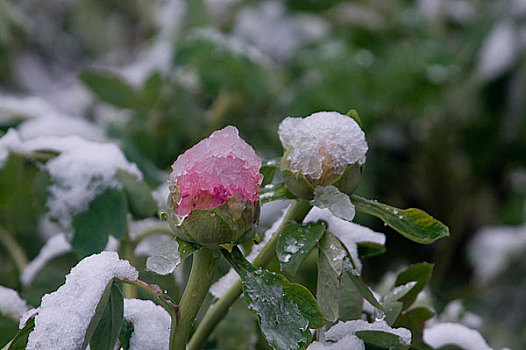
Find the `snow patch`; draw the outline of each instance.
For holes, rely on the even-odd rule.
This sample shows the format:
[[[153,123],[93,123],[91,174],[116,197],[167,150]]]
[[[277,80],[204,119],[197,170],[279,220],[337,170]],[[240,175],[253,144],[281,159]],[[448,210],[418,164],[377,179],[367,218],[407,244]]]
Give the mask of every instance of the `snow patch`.
[[[94,314],[95,310],[106,287],[114,278],[121,279],[136,280],[139,272],[125,260],[120,260],[116,252],[103,252],[84,259],[71,270],[70,274],[66,276],[66,283],[56,291],[43,297],[35,319],[35,328],[29,337],[27,349],[43,349],[68,350],[80,348],[83,342],[86,330]]]
[[[124,318],[133,325],[133,332],[130,339],[130,350],[164,350],[169,348],[169,339],[171,322],[171,318],[167,311],[160,306],[156,305],[151,300],[128,299],[124,299]]]
[[[25,301],[19,296],[18,292],[12,289],[0,286],[0,314],[8,317],[14,320],[17,320],[21,318],[23,314],[27,312],[29,308]]]
[[[441,323],[424,330],[423,336],[423,340],[428,344],[434,348],[440,348],[446,345],[456,345],[465,350],[492,350],[483,338],[478,331],[469,328],[463,325],[455,323]]]

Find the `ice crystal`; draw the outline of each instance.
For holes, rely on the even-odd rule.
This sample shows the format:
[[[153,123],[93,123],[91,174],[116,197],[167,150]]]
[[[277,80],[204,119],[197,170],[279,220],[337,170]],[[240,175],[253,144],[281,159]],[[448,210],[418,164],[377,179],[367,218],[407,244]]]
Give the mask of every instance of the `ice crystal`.
[[[312,202],[312,204],[319,208],[326,208],[330,210],[332,214],[339,218],[350,221],[354,218],[355,212],[355,207],[351,202],[349,196],[345,194],[338,190],[335,186],[330,185],[328,186],[317,186],[314,192],[314,199]]]

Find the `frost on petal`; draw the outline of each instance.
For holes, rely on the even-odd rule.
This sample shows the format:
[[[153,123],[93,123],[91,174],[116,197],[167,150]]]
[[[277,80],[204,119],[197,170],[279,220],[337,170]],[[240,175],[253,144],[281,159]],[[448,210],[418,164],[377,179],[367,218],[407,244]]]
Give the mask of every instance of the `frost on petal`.
[[[27,312],[29,308],[26,303],[19,295],[17,291],[1,286],[0,287],[0,314],[10,318],[14,320],[18,320],[23,314]]]
[[[176,215],[188,215],[192,209],[208,209],[224,203],[227,199],[237,193],[241,195],[244,200],[254,202],[258,200],[258,192],[261,181],[259,170],[261,166],[261,160],[256,154],[252,147],[239,137],[237,128],[229,125],[223,129],[213,132],[210,137],[201,141],[183,154],[179,156],[172,166],[173,170],[169,177],[168,182],[172,195],[177,194],[175,200],[177,204]]]
[[[162,243],[158,246],[154,255],[147,258],[146,265],[147,269],[161,275],[165,275],[173,272],[176,266],[180,263],[181,259],[178,251],[179,245],[177,242],[172,240]]]
[[[328,225],[328,230],[336,236],[344,245],[349,252],[354,263],[358,271],[361,271],[362,265],[358,253],[357,243],[362,242],[369,242],[384,245],[385,243],[385,235],[374,231],[364,226],[343,220],[336,217],[327,209],[321,209],[314,206],[304,220],[304,223],[313,222],[320,220],[324,220]]]
[[[372,323],[362,320],[351,320],[353,321],[339,322],[328,330],[325,334],[326,341],[332,341],[336,342],[350,334],[354,335],[356,332],[363,331],[380,331],[394,334],[398,336],[402,345],[409,345],[411,342],[411,333],[408,329],[402,328],[392,328],[384,320],[378,320]]]
[[[136,280],[139,272],[125,260],[120,260],[116,252],[103,252],[84,259],[71,270],[70,274],[66,276],[66,282],[56,291],[43,297],[35,319],[35,328],[29,337],[27,349],[47,349],[64,350],[79,349],[82,345],[87,328],[103,293],[108,284],[115,278],[120,279]]]
[[[344,220],[350,221],[354,218],[355,212],[355,207],[351,202],[349,196],[338,190],[335,186],[330,185],[328,186],[317,186],[314,192],[314,200],[310,203],[319,208],[326,208],[330,210],[333,215]]]
[[[424,330],[423,336],[423,340],[432,347],[437,349],[447,345],[455,345],[465,350],[492,350],[483,338],[478,331],[469,328],[463,325],[455,323],[440,323]]]
[[[171,320],[170,316],[166,310],[149,300],[129,299],[124,299],[124,318],[133,325],[133,332],[130,339],[130,350],[164,350],[169,348],[169,339]]]
[[[366,153],[368,149],[364,133],[356,122],[350,117],[334,112],[319,112],[305,118],[286,118],[279,125],[278,133],[283,146],[286,151],[290,151],[287,158],[290,163],[290,169],[295,172],[300,171],[305,175],[317,180],[322,176],[323,168],[329,167],[335,175],[341,175],[348,165],[357,163],[364,164],[366,159]]]
[[[71,244],[67,240],[65,234],[60,233],[51,237],[41,249],[39,253],[25,268],[20,276],[20,280],[24,286],[29,286],[38,273],[51,259],[71,251]]]

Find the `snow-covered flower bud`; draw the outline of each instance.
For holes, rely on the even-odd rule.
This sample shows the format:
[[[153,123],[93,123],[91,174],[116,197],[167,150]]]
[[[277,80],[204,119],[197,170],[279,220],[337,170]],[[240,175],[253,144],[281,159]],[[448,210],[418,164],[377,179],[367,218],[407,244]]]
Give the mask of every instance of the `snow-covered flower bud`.
[[[284,154],[281,161],[281,169],[286,185],[292,193],[303,199],[313,199],[315,187],[333,185],[343,193],[350,194],[357,188],[361,179],[362,170],[368,148],[364,133],[356,122],[351,117],[335,112],[319,112],[305,118],[285,118],[279,125],[278,133],[284,149]]]
[[[168,201],[170,208],[168,217],[170,225],[176,236],[183,240],[204,245],[214,245],[230,243],[237,244],[250,240],[255,235],[255,224],[259,218],[260,207],[258,193],[262,178],[260,174],[261,160],[256,154],[252,147],[239,137],[237,128],[228,126],[215,132],[178,157],[172,166],[173,170],[168,179],[170,193]]]

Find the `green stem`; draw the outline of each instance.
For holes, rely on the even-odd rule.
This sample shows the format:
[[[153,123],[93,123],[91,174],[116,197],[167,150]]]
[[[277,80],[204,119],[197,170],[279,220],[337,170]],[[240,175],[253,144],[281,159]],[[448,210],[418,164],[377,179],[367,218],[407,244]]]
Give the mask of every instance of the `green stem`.
[[[213,279],[214,274],[218,264],[220,253],[218,249],[208,248],[203,247],[194,253],[193,257],[192,268],[190,274],[189,279],[179,303],[178,317],[174,335],[174,342],[170,344],[170,350],[185,350],[188,337],[194,321],[203,301],[207,294]]]
[[[130,241],[128,230],[125,234],[120,243],[119,251],[119,255],[124,259],[129,261],[132,266],[134,266],[134,248],[132,244],[134,243]],[[134,286],[130,284],[123,285],[124,298],[137,298],[137,291]]]
[[[21,247],[17,242],[6,229],[2,226],[0,226],[0,243],[4,246],[6,251],[11,257],[16,266],[17,269],[20,275],[28,263],[28,260],[25,253]]]
[[[218,323],[226,314],[231,305],[238,299],[242,292],[241,280],[238,279],[223,296],[208,309],[193,335],[190,341],[188,350],[197,350],[202,349],[204,344]],[[290,207],[281,224],[267,244],[262,249],[251,264],[257,267],[265,267],[276,255],[276,247],[277,241],[286,224],[290,221],[302,221],[310,210],[312,206],[306,201],[295,201]]]

